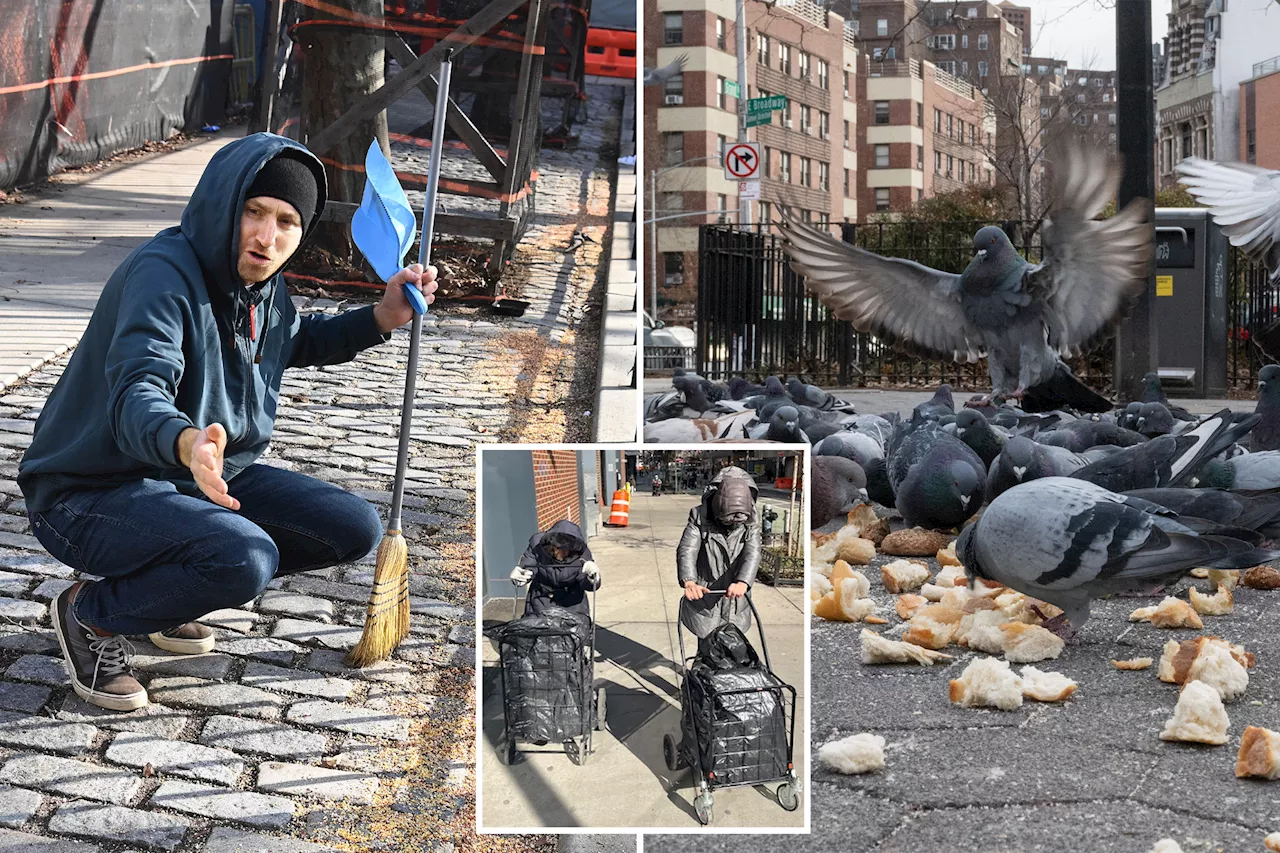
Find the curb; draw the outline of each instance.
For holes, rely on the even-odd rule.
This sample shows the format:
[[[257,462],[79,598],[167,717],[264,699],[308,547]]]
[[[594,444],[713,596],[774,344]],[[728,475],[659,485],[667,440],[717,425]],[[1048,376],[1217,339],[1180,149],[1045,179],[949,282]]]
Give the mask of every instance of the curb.
[[[599,385],[595,403],[595,442],[633,442],[637,440],[638,403],[637,392],[637,372],[639,352],[639,328],[637,310],[637,189],[636,166],[619,163],[604,317],[601,325]],[[636,86],[627,87],[620,131],[620,157],[636,157]]]

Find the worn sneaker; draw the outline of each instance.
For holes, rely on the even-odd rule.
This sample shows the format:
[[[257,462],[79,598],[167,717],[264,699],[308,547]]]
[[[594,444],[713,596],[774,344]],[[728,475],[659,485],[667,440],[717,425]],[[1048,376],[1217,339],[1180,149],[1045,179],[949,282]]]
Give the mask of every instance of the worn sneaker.
[[[129,662],[133,652],[131,644],[121,635],[101,636],[77,619],[70,607],[83,583],[77,583],[57,596],[51,608],[52,624],[63,653],[74,692],[88,703],[111,710],[128,711],[146,706],[149,700],[146,690],[133,675]]]
[[[209,652],[214,648],[215,638],[213,630],[209,627],[197,622],[189,622],[161,632],[149,634],[149,640],[157,647],[177,654],[200,654]]]

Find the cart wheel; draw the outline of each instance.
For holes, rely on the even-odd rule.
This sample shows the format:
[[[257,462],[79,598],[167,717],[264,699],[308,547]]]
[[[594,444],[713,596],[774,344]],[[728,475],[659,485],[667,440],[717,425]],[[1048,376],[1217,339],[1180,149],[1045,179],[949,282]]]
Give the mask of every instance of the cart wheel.
[[[665,762],[668,769],[673,772],[681,769],[680,761],[676,746],[672,735],[668,733],[663,735],[663,753]]]
[[[596,713],[595,730],[600,731],[608,731],[606,719],[606,689],[603,687],[599,687],[596,693]]]
[[[702,825],[709,825],[713,817],[713,796],[709,793],[703,793],[696,796],[694,800],[694,807],[697,818]]]
[[[776,798],[780,806],[785,810],[789,812],[794,811],[798,808],[800,801],[799,793],[795,785],[790,782],[784,782],[778,786],[776,793]]]
[[[498,756],[499,760],[503,765],[510,766],[518,763],[518,754],[514,740],[503,740],[498,745]]]
[[[570,760],[574,764],[580,766],[585,762],[585,755],[576,740],[571,739],[565,741],[563,745],[564,749]]]

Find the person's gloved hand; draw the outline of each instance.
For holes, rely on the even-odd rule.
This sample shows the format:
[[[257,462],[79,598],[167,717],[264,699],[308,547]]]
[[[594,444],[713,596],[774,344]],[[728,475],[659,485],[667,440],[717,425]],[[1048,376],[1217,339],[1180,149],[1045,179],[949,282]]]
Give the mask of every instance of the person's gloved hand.
[[[583,566],[583,571],[589,580],[594,583],[599,580],[600,573],[597,564],[593,561],[586,561]]]
[[[739,598],[745,596],[748,588],[747,584],[743,582],[733,582],[728,588],[725,595],[729,598]]]
[[[517,585],[522,586],[529,583],[533,575],[532,570],[517,566],[512,571],[510,575],[511,581]]]
[[[704,587],[694,580],[687,580],[684,585],[684,589],[685,597],[689,600],[698,600],[702,598],[705,593],[709,592],[708,588]]]

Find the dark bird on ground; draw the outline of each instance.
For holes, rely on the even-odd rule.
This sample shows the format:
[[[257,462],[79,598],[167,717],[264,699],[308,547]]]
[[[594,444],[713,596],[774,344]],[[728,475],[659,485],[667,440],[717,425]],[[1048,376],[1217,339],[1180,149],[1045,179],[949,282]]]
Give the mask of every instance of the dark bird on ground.
[[[1258,374],[1259,382],[1258,399],[1255,410],[1260,418],[1250,435],[1250,452],[1280,450],[1280,365],[1265,365]]]
[[[701,412],[706,412],[712,408],[712,401],[708,398],[703,389],[700,377],[685,374],[674,376],[672,382],[675,389],[683,394],[686,404],[691,408]]]
[[[799,425],[800,413],[794,406],[783,406],[776,409],[766,421],[753,429],[751,438],[789,443],[803,443],[807,440]]]
[[[1050,430],[1037,433],[1034,439],[1040,443],[1063,447],[1078,453],[1102,445],[1111,445],[1126,447],[1144,443],[1148,439],[1139,433],[1105,422],[1078,419],[1061,423]]]
[[[824,410],[829,410],[846,404],[829,393],[814,385],[804,383],[795,377],[791,377],[786,384],[787,389],[793,400],[798,404]]]
[[[845,457],[815,457],[812,461],[813,485],[811,492],[811,528],[820,527],[839,515],[844,508],[862,496],[858,492],[868,484],[865,474],[857,464]]]
[[[883,257],[838,240],[784,212],[785,249],[810,290],[839,317],[862,331],[928,356],[968,363],[987,357],[994,398],[1021,398],[1033,387],[1053,382],[1053,395],[1067,389],[1057,404],[1092,406],[1098,397],[1067,372],[1060,358],[1081,353],[1106,337],[1134,298],[1143,291],[1153,244],[1144,201],[1136,199],[1109,220],[1093,220],[1116,195],[1122,169],[1101,151],[1070,147],[1054,154],[1055,203],[1043,227],[1044,262],[1035,266],[1025,261],[998,226],[985,226],[974,235],[975,257],[962,274],[943,272],[903,259]]]
[[[580,227],[573,232],[568,246],[565,252],[572,253],[582,246],[584,242],[590,242],[595,243],[596,241]]]
[[[1149,402],[1140,404],[1137,418],[1135,423],[1136,431],[1145,436],[1149,439],[1178,432],[1177,424],[1190,422],[1176,421],[1170,409],[1161,403],[1157,402]]]
[[[1196,420],[1196,417],[1183,407],[1174,405],[1169,401],[1157,372],[1147,372],[1143,378],[1143,389],[1140,403],[1159,403],[1168,408],[1175,419],[1186,421]]]
[[[994,428],[980,413],[973,409],[966,409],[956,414],[956,436],[975,451],[982,460],[985,467],[989,468],[992,463],[999,455],[1007,440],[1006,436]]]
[[[757,411],[761,420],[766,420],[781,406],[795,406],[794,402],[779,379],[775,376],[771,376],[766,379],[764,393],[745,399],[746,404]]]
[[[1193,567],[1243,568],[1276,558],[1280,553],[1256,547],[1261,537],[1235,528],[1222,528],[1207,522],[1182,524],[1173,513],[1077,479],[1051,477],[1019,485],[993,500],[978,520],[964,529],[955,552],[973,579],[989,579],[1061,608],[1064,612],[1044,626],[1067,635],[1076,633],[1088,618],[1091,599],[1108,594],[1148,588],[1154,583],[1171,583]]]
[[[733,377],[728,380],[727,385],[731,399],[736,400],[742,400],[751,396],[764,393],[764,386],[754,384],[741,377]]]
[[[988,502],[1016,485],[1038,479],[1055,476],[1069,476],[1077,471],[1122,449],[1114,446],[1101,446],[1079,453],[1057,446],[1041,444],[1025,436],[1014,436],[1007,441],[994,462],[989,468],[986,480],[985,497]]]
[[[932,528],[950,528],[958,526],[977,512],[983,501],[986,469],[975,452],[956,437],[947,433],[937,423],[918,418],[902,426],[893,440],[886,464],[897,510],[909,524]]]
[[[1141,444],[1125,448],[1107,457],[1075,471],[1069,476],[1088,481],[1114,492],[1127,492],[1135,489],[1179,486],[1192,480],[1206,462],[1229,448],[1252,428],[1258,417],[1252,414],[1242,418],[1225,409],[1180,436],[1164,435]]]
[[[913,414],[932,420],[937,420],[943,417],[956,414],[951,386],[946,383],[942,383],[929,400],[919,404],[913,409]]]
[[[863,467],[867,480],[866,488],[869,499],[888,508],[896,508],[896,498],[889,477],[886,459],[882,457],[877,457],[872,459]]]
[[[1191,485],[1203,488],[1213,488],[1256,491],[1276,489],[1280,488],[1280,450],[1244,454],[1225,460],[1212,460],[1203,465]]]
[[[1217,489],[1152,488],[1128,491],[1124,495],[1149,501],[1183,516],[1205,519],[1220,525],[1242,528],[1257,532],[1267,540],[1280,539],[1280,492],[1229,491]]]

